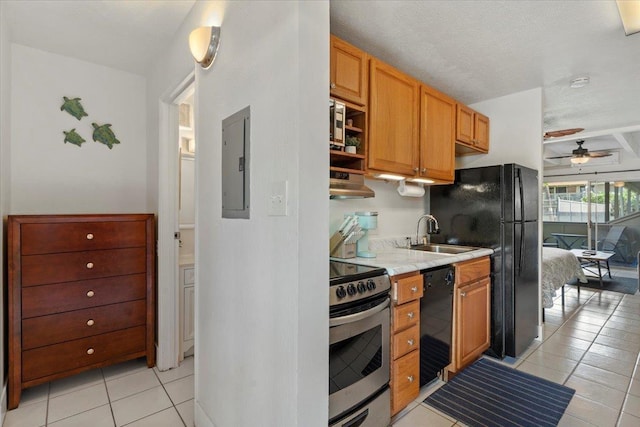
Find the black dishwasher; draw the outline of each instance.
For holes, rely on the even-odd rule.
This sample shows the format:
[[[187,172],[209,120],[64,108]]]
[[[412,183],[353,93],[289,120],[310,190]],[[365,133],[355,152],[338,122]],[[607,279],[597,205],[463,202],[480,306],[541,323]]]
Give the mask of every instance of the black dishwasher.
[[[447,266],[430,269],[422,271],[423,277],[423,296],[420,303],[420,387],[435,379],[451,361],[451,354],[452,324],[454,284],[454,268],[448,264]]]

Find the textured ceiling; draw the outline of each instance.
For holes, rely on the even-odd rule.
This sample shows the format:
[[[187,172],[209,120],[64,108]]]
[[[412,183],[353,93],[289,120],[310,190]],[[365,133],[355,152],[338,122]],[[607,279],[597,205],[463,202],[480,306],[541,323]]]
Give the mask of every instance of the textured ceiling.
[[[10,37],[13,42],[139,74],[145,73],[152,57],[158,53],[171,39],[193,6],[196,0],[129,0],[125,1],[113,0],[109,1],[99,0],[83,1],[49,0],[45,1],[33,0],[0,0],[6,3],[10,28]]]
[[[544,95],[544,131],[580,127],[586,132],[640,124],[640,34],[625,37],[615,1],[481,1],[351,1],[331,0],[331,32],[467,104],[542,86]],[[581,89],[569,89],[570,78],[586,74],[590,76],[591,84]]]

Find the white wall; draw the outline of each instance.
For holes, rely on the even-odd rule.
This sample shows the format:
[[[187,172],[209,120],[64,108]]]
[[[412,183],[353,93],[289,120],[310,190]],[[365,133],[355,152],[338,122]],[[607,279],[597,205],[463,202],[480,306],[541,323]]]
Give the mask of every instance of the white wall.
[[[363,199],[335,199],[330,201],[330,233],[335,232],[342,222],[345,214],[352,214],[357,211],[378,211],[378,229],[369,231],[369,235],[371,239],[411,236],[415,239],[417,221],[421,215],[428,211],[428,187],[424,197],[404,197],[399,195],[397,191],[397,183],[367,179],[365,184],[375,192],[375,197]]]
[[[10,135],[11,87],[10,83],[11,63],[11,55],[8,28],[8,22],[6,22],[6,2],[0,2],[0,217],[4,223],[6,215],[9,211],[10,187],[10,149],[9,145]],[[0,387],[2,387],[0,401],[0,425],[2,424],[6,411],[5,365],[4,357],[5,353],[5,332],[4,321],[5,317],[4,300],[6,285],[5,281],[4,244],[0,244],[0,298]],[[4,227],[0,227],[0,242],[4,242]]]
[[[221,44],[216,61],[210,70],[197,69],[195,97],[197,152],[196,251],[196,422],[198,426],[326,426],[328,411],[328,299],[327,243],[328,227],[328,154],[324,140],[329,56],[329,6],[327,2],[197,2],[175,39],[150,70],[148,96],[150,144],[157,140],[158,98],[185,78],[193,63],[187,51],[188,33],[198,25],[221,23]],[[221,219],[221,120],[250,104],[251,108],[251,220]],[[272,183],[287,180],[289,187],[289,216],[267,216],[267,209]]]
[[[147,195],[146,175],[147,155],[146,145],[145,80],[140,76],[75,59],[12,43],[11,146],[11,212],[15,214],[56,213],[104,213],[145,212]],[[100,124],[109,123],[121,143],[110,150],[107,146],[92,140],[92,121]],[[60,110],[64,97],[80,97],[88,116],[79,121],[69,114]],[[80,147],[64,142],[64,131],[73,128],[87,141]]]

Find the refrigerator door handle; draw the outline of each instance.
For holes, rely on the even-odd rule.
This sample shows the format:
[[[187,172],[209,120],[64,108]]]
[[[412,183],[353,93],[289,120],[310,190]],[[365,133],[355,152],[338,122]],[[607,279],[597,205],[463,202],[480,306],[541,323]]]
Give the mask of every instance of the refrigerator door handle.
[[[520,223],[521,227],[520,244],[520,252],[518,270],[518,277],[524,269],[525,259],[524,253],[525,251],[525,232],[526,228],[524,223]]]
[[[524,191],[522,177],[522,172],[520,168],[516,169],[516,175],[518,180],[518,184],[520,211],[520,218],[516,220],[522,221],[525,221],[525,213],[524,215],[525,208]]]

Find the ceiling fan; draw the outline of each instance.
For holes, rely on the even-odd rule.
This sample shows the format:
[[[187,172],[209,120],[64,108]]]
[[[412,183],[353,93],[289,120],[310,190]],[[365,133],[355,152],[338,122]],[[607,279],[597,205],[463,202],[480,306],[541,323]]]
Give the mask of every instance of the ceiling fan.
[[[565,155],[561,156],[549,157],[546,159],[553,159],[570,158],[571,164],[583,164],[588,162],[592,158],[607,157],[612,155],[609,151],[599,151],[589,152],[589,150],[581,146],[586,141],[582,140],[578,140],[576,141],[578,148],[573,150],[571,155]]]

